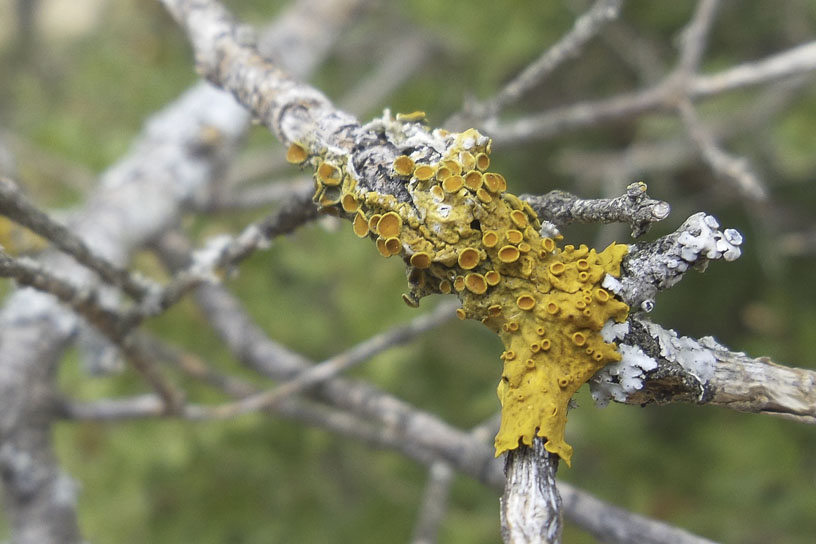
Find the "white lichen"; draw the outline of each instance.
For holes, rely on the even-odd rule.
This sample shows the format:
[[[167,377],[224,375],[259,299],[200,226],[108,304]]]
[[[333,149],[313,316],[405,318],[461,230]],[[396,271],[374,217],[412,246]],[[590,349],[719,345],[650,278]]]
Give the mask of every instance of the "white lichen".
[[[620,280],[611,275],[606,274],[601,284],[603,288],[615,294],[620,294],[623,286]]]
[[[741,252],[739,247],[742,242],[742,237],[739,232],[733,229],[727,229],[724,233],[718,230],[719,224],[715,217],[700,212],[690,217],[682,227],[683,231],[678,238],[678,242],[682,259],[690,263],[696,262],[701,255],[710,260],[722,258],[727,261],[734,261],[740,256]]]
[[[622,356],[622,360],[608,365],[595,374],[590,383],[591,394],[597,406],[604,407],[612,400],[624,402],[630,394],[642,389],[645,372],[656,369],[658,364],[655,360],[648,356],[638,347],[625,344],[621,344],[617,347]],[[629,331],[629,322],[619,324],[612,322],[607,322],[601,332],[605,341],[610,342],[617,340],[622,340]]]
[[[656,339],[660,347],[660,356],[670,361],[675,362],[681,365],[685,371],[695,377],[700,384],[705,384],[714,374],[716,359],[710,348],[694,339],[686,336],[679,336],[676,332],[647,321],[641,321],[650,335]],[[711,338],[711,342],[716,343]]]

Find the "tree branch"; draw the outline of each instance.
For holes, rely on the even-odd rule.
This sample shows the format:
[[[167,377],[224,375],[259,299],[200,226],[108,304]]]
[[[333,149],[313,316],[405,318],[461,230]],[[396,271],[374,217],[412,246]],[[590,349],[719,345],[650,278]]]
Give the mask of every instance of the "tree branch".
[[[228,418],[274,406],[283,400],[314,387],[320,383],[335,376],[372,357],[378,353],[393,346],[404,343],[454,317],[455,304],[449,302],[438,305],[434,311],[416,318],[409,323],[371,337],[358,345],[323,362],[309,367],[294,378],[269,391],[265,391],[245,398],[237,402],[203,410],[200,416],[210,419]]]
[[[665,219],[671,210],[668,203],[652,199],[646,193],[646,186],[643,182],[630,184],[623,196],[613,199],[582,199],[563,191],[552,191],[544,195],[521,195],[522,199],[528,202],[538,214],[541,219],[548,221],[558,227],[562,227],[574,222],[587,223],[608,223],[621,222],[629,224],[632,236],[636,238],[646,233],[653,223]]]
[[[101,185],[77,215],[70,229],[99,257],[117,265],[125,262],[129,253],[177,220],[180,210],[198,197],[213,179],[217,179],[249,124],[249,114],[228,95],[205,84],[198,84],[149,120],[130,153],[102,175]],[[4,498],[15,544],[71,544],[80,542],[74,498],[59,471],[51,450],[51,408],[54,373],[63,349],[75,334],[77,320],[51,297],[25,289],[12,294],[0,314],[0,443],[4,452],[1,459]],[[293,11],[306,8],[311,21],[323,21],[327,26],[303,42],[307,47],[327,48],[352,13],[331,9],[314,11],[315,1],[296,4]],[[62,275],[80,285],[92,280],[85,269],[68,262],[60,268]],[[276,26],[273,44],[289,43],[304,27]],[[310,61],[292,65],[293,70],[307,69],[315,64]],[[298,49],[289,44],[286,58],[296,58]],[[316,18],[313,13],[326,14],[326,18]],[[342,2],[347,7],[361,2]]]
[[[721,406],[744,412],[767,414],[816,425],[816,371],[779,365],[766,358],[751,358],[740,352],[732,352],[708,336],[699,340],[683,336],[643,319],[632,318],[617,333],[623,358],[620,362],[609,365],[597,374],[590,383],[593,397],[600,406],[611,400],[636,405],[682,402]]]
[[[557,544],[561,542],[562,523],[561,514],[561,498],[556,487],[556,473],[558,465],[558,456],[547,451],[544,447],[544,440],[536,436],[531,447],[524,446],[509,452],[505,460],[505,469],[506,481],[501,504],[501,514],[502,534],[504,542],[513,544],[538,543]]]
[[[505,146],[522,141],[549,139],[567,132],[598,125],[625,118],[632,119],[644,114],[659,111],[670,111],[675,108],[679,97],[685,97],[691,100],[707,98],[733,90],[766,83],[816,70],[816,42],[809,42],[759,61],[745,63],[712,75],[697,75],[686,81],[683,75],[678,78],[674,71],[653,87],[604,99],[577,103],[538,114],[528,115],[518,121],[503,123],[492,121],[485,122],[481,127],[493,137],[497,146]]]
[[[83,240],[66,227],[56,222],[27,199],[12,180],[0,177],[0,213],[38,234],[72,257],[98,274],[102,279],[119,288],[137,300],[146,297],[156,286],[143,278],[96,255]]]
[[[523,95],[542,82],[551,73],[566,60],[579,54],[584,45],[597,35],[604,25],[618,17],[623,0],[597,0],[591,8],[577,18],[571,30],[558,41],[542,53],[540,57],[533,61],[519,74],[509,82],[496,94],[484,102],[467,104],[462,114],[448,121],[447,125],[462,125],[461,128],[466,128],[476,120],[482,120],[494,117],[508,105],[519,100]],[[466,118],[469,123],[464,123]]]

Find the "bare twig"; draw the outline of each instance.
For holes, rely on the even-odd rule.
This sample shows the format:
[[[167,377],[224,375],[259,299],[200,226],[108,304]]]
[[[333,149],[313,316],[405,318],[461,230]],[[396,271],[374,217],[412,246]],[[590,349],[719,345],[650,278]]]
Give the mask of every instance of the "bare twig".
[[[605,503],[591,496],[569,492],[563,484],[558,484],[565,513],[572,522],[586,529],[600,541],[633,544],[714,544],[712,540],[705,539],[678,528],[669,526],[661,522],[638,516],[633,516],[628,512]]]
[[[242,232],[233,238],[226,236],[216,238],[207,246],[193,255],[193,262],[186,269],[177,271],[169,284],[160,291],[130,312],[126,319],[126,326],[131,329],[147,317],[160,314],[180,300],[198,286],[206,282],[217,281],[217,271],[233,267],[251,255],[256,250],[267,245],[272,238],[288,233],[317,217],[317,209],[311,199],[312,187],[300,187],[280,208],[268,216],[245,227]]]
[[[403,84],[413,76],[416,72],[428,59],[435,46],[431,38],[411,34],[395,42],[388,50],[384,57],[373,70],[345,95],[337,101],[343,109],[359,114],[365,113],[380,104]]]
[[[731,181],[744,196],[753,200],[765,200],[767,196],[767,190],[751,167],[749,161],[745,158],[731,155],[719,146],[710,132],[706,130],[700,121],[693,105],[687,100],[681,100],[678,106],[678,111],[691,140],[699,151],[702,157],[715,173]]]
[[[646,192],[646,185],[642,183],[635,183],[628,186],[624,195],[613,199],[581,199],[563,191],[552,191],[544,195],[520,195],[523,199],[530,203],[541,219],[551,222],[557,227],[565,226],[573,222],[590,223],[608,223],[621,222],[630,224],[633,237],[638,237],[646,233],[653,223],[665,219],[671,211],[668,203],[649,198]]]
[[[290,179],[278,179],[267,181],[261,184],[243,189],[234,189],[230,192],[225,194],[218,194],[202,206],[202,211],[222,213],[261,208],[282,202],[313,187],[313,181],[307,176],[298,176]]]
[[[166,408],[171,411],[177,409],[181,397],[180,392],[159,373],[148,357],[132,343],[132,339],[126,335],[122,317],[114,310],[105,307],[100,301],[101,297],[97,290],[89,287],[80,287],[56,276],[39,263],[27,258],[13,259],[0,250],[0,276],[14,278],[17,282],[51,294],[70,307],[92,324],[110,340],[120,346],[133,366],[156,391],[165,402]]]
[[[681,50],[678,65],[678,70],[690,76],[697,72],[706,48],[708,35],[714,20],[720,0],[699,0],[695,11],[690,22],[683,31],[681,37]]]
[[[592,39],[607,23],[617,18],[623,0],[597,0],[589,10],[577,18],[571,30],[557,42],[543,52],[541,56],[531,63],[520,73],[491,98],[483,102],[467,105],[462,115],[471,122],[475,119],[481,120],[493,117],[508,105],[519,100],[524,94],[544,81],[546,77],[565,61],[577,55],[586,43]],[[455,124],[458,122],[451,119],[448,124]]]
[[[393,346],[406,342],[452,318],[457,304],[448,302],[440,304],[433,312],[415,318],[409,323],[374,336],[348,350],[305,370],[297,376],[274,389],[247,397],[235,403],[223,405],[202,411],[201,416],[208,419],[217,418],[217,419],[228,418],[274,406],[287,398],[304,391],[339,374],[368,359],[380,352]]]
[[[628,145],[625,149],[597,150],[566,149],[560,152],[557,168],[564,174],[597,182],[617,177],[630,180],[656,173],[675,171],[697,160],[699,154],[686,132],[681,136],[669,136],[661,140],[638,141]],[[804,75],[775,85],[763,91],[749,112],[742,112],[737,116],[722,115],[708,121],[702,126],[713,138],[722,143],[749,135],[761,136],[766,132],[762,129],[782,113],[813,81],[812,76]]]
[[[24,196],[12,180],[0,177],[0,213],[38,234],[51,242],[57,247],[100,275],[104,280],[118,287],[137,300],[143,298],[157,287],[147,280],[124,269],[95,254],[82,239],[67,228],[54,220],[47,214],[39,209]]]
[[[755,62],[750,62],[710,75],[698,75],[683,83],[682,88],[677,89],[678,81],[670,75],[653,87],[596,101],[581,102],[535,115],[529,115],[517,121],[508,123],[487,122],[482,126],[494,139],[496,145],[507,145],[517,142],[552,138],[566,132],[601,124],[624,118],[633,119],[643,114],[676,108],[678,97],[684,95],[690,99],[702,99],[749,86],[759,85],[816,70],[816,42],[810,42]]]
[[[451,487],[454,477],[454,467],[443,461],[436,461],[429,467],[429,477],[422,500],[419,514],[416,521],[411,541],[412,544],[434,544],[437,540],[437,535],[447,510],[447,506]],[[498,430],[500,422],[500,414],[497,414],[475,428],[469,433],[474,440],[485,442]]]
[[[634,29],[629,26],[625,20],[619,19],[604,27],[600,34],[600,38],[627,64],[633,69],[642,83],[649,84],[659,80],[666,73],[666,63],[661,59],[660,50],[660,44],[656,43],[637,33]]]
[[[430,467],[428,473],[428,480],[423,495],[420,512],[412,534],[411,544],[434,544],[437,540],[438,531],[447,509],[450,487],[455,474],[453,469],[445,462],[435,462]]]
[[[505,543],[514,544],[538,543],[557,544],[561,542],[562,523],[561,510],[562,504],[556,485],[555,477],[558,465],[558,456],[547,451],[544,447],[545,440],[536,436],[532,447],[522,446],[515,450],[508,452],[505,462],[506,483],[501,503],[501,513],[502,535]]]

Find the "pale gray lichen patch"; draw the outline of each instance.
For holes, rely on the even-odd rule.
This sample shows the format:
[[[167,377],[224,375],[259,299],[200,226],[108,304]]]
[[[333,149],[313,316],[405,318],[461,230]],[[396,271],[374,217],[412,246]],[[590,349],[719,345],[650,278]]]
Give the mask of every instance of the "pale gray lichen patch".
[[[651,308],[658,292],[669,288],[678,282],[691,267],[701,270],[705,269],[709,261],[717,259],[732,261],[738,258],[741,253],[742,236],[734,229],[719,230],[719,224],[714,217],[701,212],[690,216],[677,231],[653,242],[640,243],[629,246],[629,253],[622,263],[622,274],[620,284],[603,286],[621,297],[630,307]]]
[[[647,372],[655,369],[659,366],[657,361],[642,351],[638,346],[619,344],[618,349],[622,356],[621,360],[606,366],[598,372],[589,382],[592,396],[597,406],[604,407],[612,400],[624,403],[631,394],[643,388],[643,382]],[[601,332],[605,341],[610,342],[623,340],[630,330],[629,322],[617,323],[611,321],[606,323]]]
[[[625,403],[629,395],[643,388],[643,380],[646,376],[646,372],[657,368],[658,362],[647,355],[638,347],[622,344],[617,347],[622,356],[622,360],[608,365],[595,374],[590,383],[591,394],[597,406],[604,407],[612,400]]]
[[[687,373],[695,377],[701,385],[705,385],[713,376],[715,369],[716,359],[710,347],[702,344],[693,338],[678,335],[675,331],[666,329],[648,321],[641,321],[648,332],[659,344],[661,357],[673,362],[680,364]]]

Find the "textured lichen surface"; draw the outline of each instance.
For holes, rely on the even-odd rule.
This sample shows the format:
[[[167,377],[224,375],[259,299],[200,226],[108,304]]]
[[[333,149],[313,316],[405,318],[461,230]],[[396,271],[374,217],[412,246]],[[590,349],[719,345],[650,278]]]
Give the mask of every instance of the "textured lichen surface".
[[[556,240],[539,235],[540,222],[530,206],[508,191],[504,176],[490,171],[490,140],[473,129],[461,133],[429,132],[410,118],[416,141],[431,142],[433,146],[402,143],[385,177],[400,180],[404,188],[398,196],[363,190],[352,160],[333,157],[331,151],[292,144],[286,156],[292,163],[312,166],[315,172],[315,201],[328,212],[347,216],[357,237],[374,239],[378,251],[385,257],[400,256],[407,266],[410,291],[402,296],[409,305],[416,306],[422,297],[436,293],[458,295],[462,305],[457,314],[462,319],[477,319],[499,334],[506,348],[501,356],[504,366],[497,392],[502,406],[502,424],[495,441],[496,455],[524,444],[531,446],[535,435],[547,438],[546,448],[569,463],[572,449],[564,440],[568,403],[573,393],[601,367],[621,358],[614,344],[604,342],[599,331],[608,320],[624,321],[629,308],[600,286],[605,274],[617,276],[627,246],[614,244],[599,253],[584,246],[559,246]],[[388,131],[387,121],[379,127],[384,133]]]

